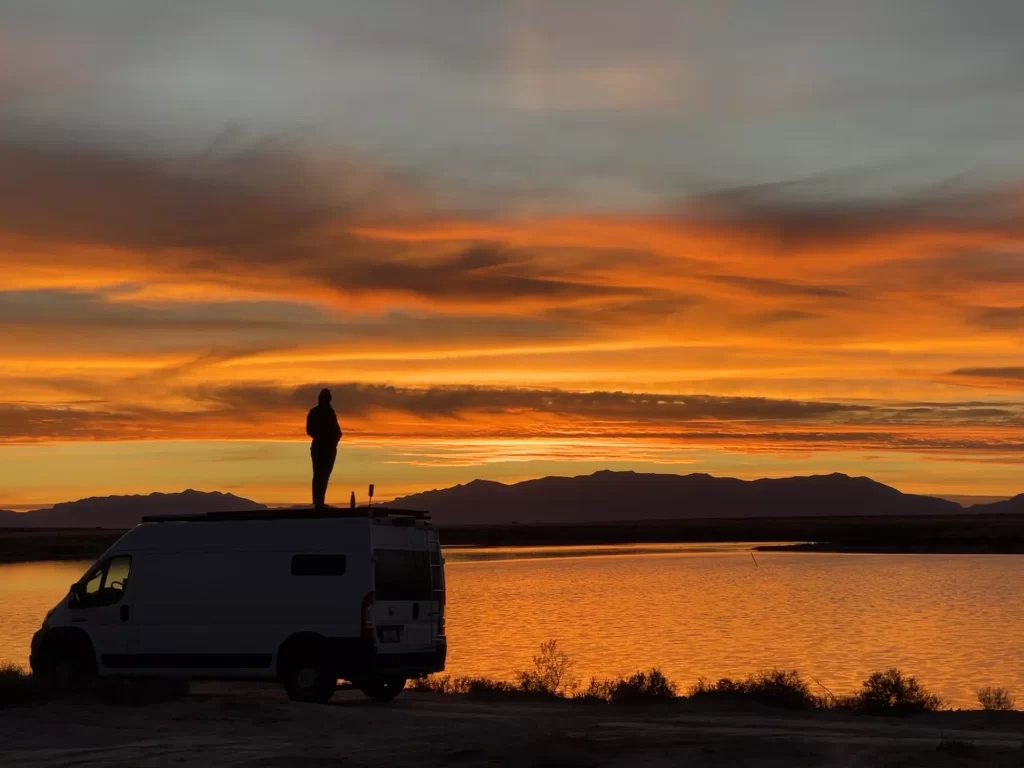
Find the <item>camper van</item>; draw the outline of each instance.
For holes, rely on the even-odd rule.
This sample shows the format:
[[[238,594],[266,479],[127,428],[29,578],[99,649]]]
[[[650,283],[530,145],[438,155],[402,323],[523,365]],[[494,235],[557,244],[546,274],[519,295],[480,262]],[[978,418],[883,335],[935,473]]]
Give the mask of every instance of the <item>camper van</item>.
[[[145,518],[98,559],[47,616],[32,642],[31,664],[33,673],[57,686],[84,686],[99,677],[280,680],[293,701],[327,702],[342,680],[377,700],[390,700],[400,693],[408,680],[443,670],[446,658],[444,569],[438,537],[426,513],[372,507],[349,510],[279,510]]]

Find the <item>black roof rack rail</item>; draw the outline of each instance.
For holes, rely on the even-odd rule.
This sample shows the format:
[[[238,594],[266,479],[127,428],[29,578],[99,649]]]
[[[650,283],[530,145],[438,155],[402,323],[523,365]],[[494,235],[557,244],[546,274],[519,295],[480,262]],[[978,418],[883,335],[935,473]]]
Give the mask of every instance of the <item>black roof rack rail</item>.
[[[383,506],[368,507],[313,509],[276,509],[210,512],[197,514],[148,515],[142,517],[142,522],[158,523],[163,522],[207,522],[230,521],[284,520],[311,519],[364,518],[397,518],[419,520],[430,520],[431,512],[425,511],[396,509]]]

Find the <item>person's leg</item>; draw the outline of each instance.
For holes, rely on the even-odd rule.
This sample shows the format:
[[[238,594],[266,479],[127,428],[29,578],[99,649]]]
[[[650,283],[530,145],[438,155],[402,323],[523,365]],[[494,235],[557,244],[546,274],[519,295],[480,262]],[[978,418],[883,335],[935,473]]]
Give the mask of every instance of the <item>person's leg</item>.
[[[322,476],[322,462],[318,451],[311,447],[311,457],[313,474],[312,479],[312,503],[315,508],[323,508],[326,485]]]
[[[322,483],[320,490],[320,500],[321,506],[326,506],[326,495],[329,482],[337,456],[337,449],[334,448],[324,451],[322,459],[321,471]]]

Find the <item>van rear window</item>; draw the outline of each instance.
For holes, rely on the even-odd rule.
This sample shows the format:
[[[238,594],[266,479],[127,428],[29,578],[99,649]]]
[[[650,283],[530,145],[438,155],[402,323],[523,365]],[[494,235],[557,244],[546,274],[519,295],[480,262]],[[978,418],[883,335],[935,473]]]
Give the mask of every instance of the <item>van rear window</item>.
[[[375,576],[375,594],[378,601],[427,600],[431,599],[431,573],[427,551],[395,550],[379,549],[374,552],[376,557]]]
[[[291,567],[291,574],[295,576],[339,576],[344,574],[346,569],[346,559],[344,555],[322,554],[301,554],[292,556]]]

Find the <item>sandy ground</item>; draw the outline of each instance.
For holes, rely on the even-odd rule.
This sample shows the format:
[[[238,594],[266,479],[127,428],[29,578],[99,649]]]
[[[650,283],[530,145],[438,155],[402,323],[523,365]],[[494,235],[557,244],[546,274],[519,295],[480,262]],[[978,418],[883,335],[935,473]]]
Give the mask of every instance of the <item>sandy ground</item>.
[[[66,700],[0,712],[0,765],[7,766],[385,766],[638,766],[700,765],[717,766],[1024,766],[1024,715],[987,716],[983,713],[944,713],[906,720],[889,721],[835,713],[793,716],[768,713],[692,712],[685,703],[641,711],[563,703],[482,702],[472,699],[406,692],[390,705],[373,704],[356,692],[341,692],[326,706],[293,704],[272,686],[194,684],[190,697],[142,706],[117,706],[96,699]],[[953,750],[938,748],[944,739]]]

